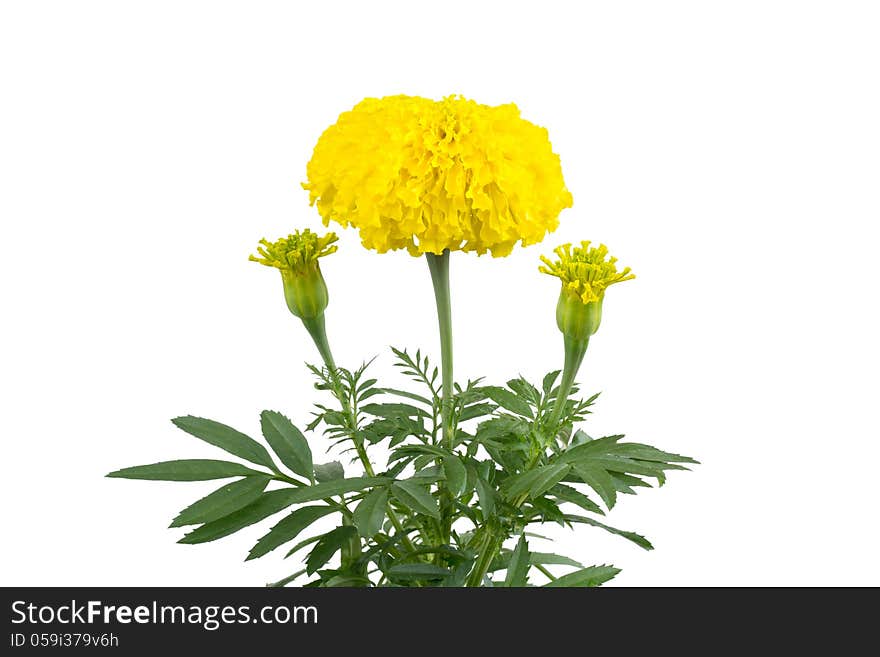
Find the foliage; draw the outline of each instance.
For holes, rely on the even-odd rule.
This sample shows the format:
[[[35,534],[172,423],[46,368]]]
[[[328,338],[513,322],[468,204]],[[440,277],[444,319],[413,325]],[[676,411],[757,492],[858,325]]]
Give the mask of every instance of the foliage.
[[[693,459],[622,439],[622,435],[593,438],[577,427],[586,419],[598,395],[583,399],[575,386],[563,401],[558,420],[553,412],[560,389],[558,371],[547,374],[538,386],[518,377],[501,386],[485,385],[481,379],[455,386],[450,419],[452,445],[441,441],[443,416],[438,370],[423,353],[393,349],[396,367],[419,386],[416,391],[382,386],[367,374],[367,364],[354,371],[310,366],[318,389],[332,395],[333,404],[319,405],[306,432],[321,431],[330,444],[363,468],[363,473],[348,477],[341,462],[317,464],[305,435],[279,411],[263,411],[260,426],[266,445],[220,422],[188,416],[172,421],[182,430],[221,449],[239,460],[180,460],[128,468],[109,473],[109,477],[179,481],[235,479],[179,512],[171,527],[192,527],[180,543],[203,543],[223,538],[272,516],[283,514],[252,547],[246,559],[261,558],[284,546],[288,558],[306,548],[304,567],[276,584],[282,585],[299,580],[310,586],[525,586],[545,582],[544,586],[599,586],[620,572],[607,565],[586,566],[571,558],[531,549],[532,526],[550,522],[564,526],[585,525],[615,534],[647,550],[653,547],[643,536],[611,527],[598,519],[615,505],[620,494],[634,494],[653,480],[662,486],[669,470],[683,470]],[[390,452],[384,470],[376,472],[368,451],[379,444]]]

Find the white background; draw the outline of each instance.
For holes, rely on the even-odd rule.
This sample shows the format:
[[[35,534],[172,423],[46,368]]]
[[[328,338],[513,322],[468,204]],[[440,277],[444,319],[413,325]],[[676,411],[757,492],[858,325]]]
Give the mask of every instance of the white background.
[[[305,333],[284,307],[278,275],[246,260],[258,239],[321,224],[300,186],[313,145],[323,129],[364,96],[462,94],[488,104],[516,101],[525,117],[548,128],[576,203],[545,243],[500,259],[455,253],[452,264],[457,374],[503,381],[519,373],[535,379],[561,364],[561,341],[553,320],[558,282],[536,272],[537,256],[564,241],[603,240],[639,279],[612,289],[579,381],[602,395],[587,428],[594,435],[615,432],[702,460],[693,473],[673,473],[666,487],[622,499],[609,521],[651,537],[657,549],[650,553],[591,528],[551,532],[559,541],[539,548],[624,568],[618,585],[878,585],[878,393],[877,226],[880,219],[880,8],[873,2],[666,2],[562,3],[542,3],[17,2],[0,4],[0,211],[2,510],[1,584],[7,585],[250,585],[280,578],[299,567],[278,553],[242,565],[247,550],[274,520],[205,546],[176,545],[182,530],[164,529],[178,510],[219,485],[106,480],[102,475],[119,467],[183,457],[221,457],[222,453],[173,428],[168,418],[193,412],[256,433],[261,408],[278,409],[305,424],[316,395],[302,361],[318,359]],[[391,373],[388,344],[438,350],[428,271],[420,258],[366,252],[352,231],[342,231],[340,252],[323,265],[332,296],[327,318],[338,361],[349,366],[380,353],[376,373]]]

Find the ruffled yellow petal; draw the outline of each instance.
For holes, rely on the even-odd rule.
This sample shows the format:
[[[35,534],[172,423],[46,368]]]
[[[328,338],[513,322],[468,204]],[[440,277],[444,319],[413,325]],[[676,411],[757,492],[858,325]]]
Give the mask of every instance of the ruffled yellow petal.
[[[507,255],[516,243],[527,245],[537,243],[558,226],[558,214],[573,203],[564,183],[559,158],[553,151],[546,130],[522,119],[515,104],[490,107],[454,95],[438,101],[409,95],[366,99],[344,114],[321,135],[307,168],[308,182],[304,183],[326,226],[331,221],[357,228],[365,247],[381,252],[405,248],[413,255],[458,250]]]

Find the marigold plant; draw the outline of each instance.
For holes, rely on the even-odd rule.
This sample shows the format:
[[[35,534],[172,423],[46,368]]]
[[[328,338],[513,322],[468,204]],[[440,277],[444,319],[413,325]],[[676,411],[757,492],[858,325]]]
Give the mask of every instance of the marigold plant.
[[[592,336],[598,331],[608,287],[635,278],[628,267],[620,270],[604,245],[562,245],[538,269],[561,280],[555,320],[563,336],[563,363],[534,384],[520,376],[496,386],[482,380],[454,381],[449,253],[462,250],[506,256],[517,242],[525,246],[541,241],[572,201],[546,131],[521,118],[515,105],[491,107],[453,96],[437,101],[407,96],[365,100],[341,116],[320,138],[308,166],[305,186],[324,221],[357,227],[365,247],[381,252],[403,248],[427,261],[436,301],[440,343],[440,367],[420,350],[392,349],[396,367],[418,388],[384,385],[367,375],[368,365],[349,369],[335,364],[323,316],[330,299],[319,261],[337,251],[335,233],[320,236],[306,228],[275,241],[261,240],[252,260],[280,271],[285,302],[311,336],[323,363],[307,366],[331,401],[318,404],[305,433],[322,432],[351,462],[316,463],[304,432],[279,411],[263,410],[259,420],[264,444],[222,423],[189,415],[172,420],[178,428],[223,450],[240,460],[176,460],[110,472],[109,477],[174,481],[233,480],[179,512],[170,526],[192,528],[179,542],[193,544],[215,541],[278,514],[285,514],[255,542],[246,559],[260,558],[282,547],[287,558],[307,550],[302,567],[272,585],[299,583],[315,586],[508,586],[584,587],[601,585],[620,572],[610,565],[586,565],[571,557],[533,549],[542,538],[530,530],[539,524],[584,525],[614,534],[650,550],[646,537],[605,524],[601,518],[614,507],[620,494],[632,494],[697,461],[616,435],[594,438],[581,428],[599,395],[582,396],[575,382]],[[374,446],[383,445],[389,457],[377,463]]]

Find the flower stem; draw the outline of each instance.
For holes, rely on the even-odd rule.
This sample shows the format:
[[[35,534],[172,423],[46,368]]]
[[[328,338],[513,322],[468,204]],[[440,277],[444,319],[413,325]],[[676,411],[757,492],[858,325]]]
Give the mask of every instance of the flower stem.
[[[324,316],[322,313],[318,318],[301,320],[311,336],[328,370],[334,386],[334,394],[342,405],[352,429],[352,441],[367,476],[374,477],[375,472],[362,441],[357,436],[355,432],[357,428],[357,418],[341,383],[326,333]],[[403,536],[402,541],[410,551],[414,551],[415,547],[405,532],[402,524],[393,510],[389,506],[388,516],[396,530]]]
[[[451,306],[451,301],[449,279],[449,267],[450,253],[448,249],[439,255],[426,253],[426,257],[431,275],[435,296],[438,318],[440,338],[442,374],[442,393],[441,406],[442,428],[442,441],[449,450],[453,449],[454,431],[452,424],[453,381],[453,360]]]
[[[563,372],[554,407],[551,414],[550,423],[551,428],[556,428],[560,420],[576,376],[585,356],[589,342],[589,338],[578,340],[564,336],[565,355]]]

